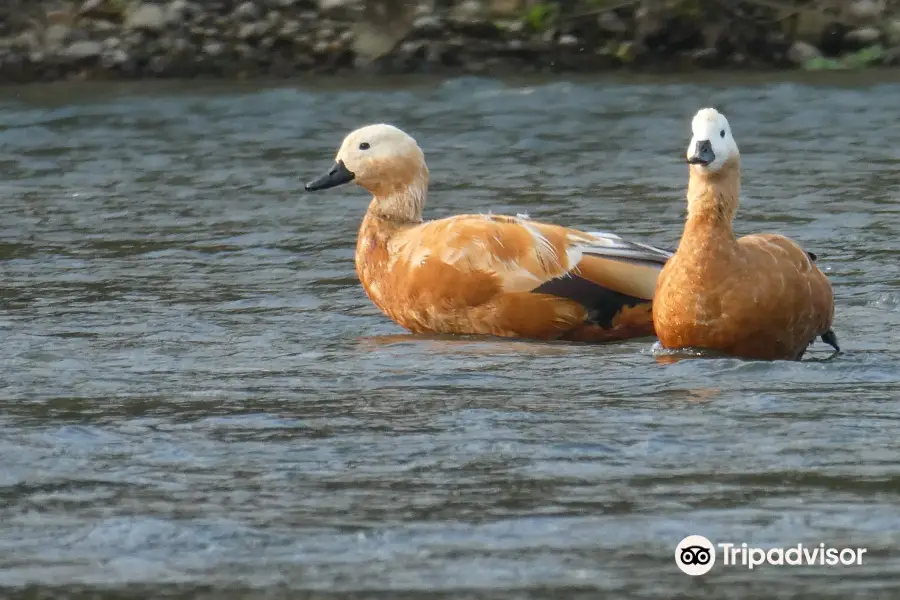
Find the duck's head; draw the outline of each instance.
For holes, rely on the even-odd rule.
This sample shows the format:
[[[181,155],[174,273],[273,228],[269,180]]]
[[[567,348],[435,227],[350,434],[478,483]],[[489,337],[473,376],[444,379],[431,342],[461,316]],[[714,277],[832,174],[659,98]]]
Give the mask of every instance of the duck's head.
[[[427,183],[427,170],[422,151],[414,139],[399,128],[386,124],[373,124],[355,130],[345,137],[335,158],[335,163],[328,172],[305,185],[306,191],[316,191],[332,188],[352,181],[379,197],[403,190],[419,183],[424,178]]]
[[[691,165],[693,171],[705,175],[719,172],[727,165],[732,165],[737,163],[739,159],[739,151],[735,141],[728,121],[725,116],[713,108],[704,108],[697,112],[692,121],[692,137],[686,153],[687,162]]]

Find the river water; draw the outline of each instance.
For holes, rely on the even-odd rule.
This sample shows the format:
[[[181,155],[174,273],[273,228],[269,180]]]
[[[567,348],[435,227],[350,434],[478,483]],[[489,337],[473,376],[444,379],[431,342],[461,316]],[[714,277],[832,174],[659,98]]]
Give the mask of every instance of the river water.
[[[900,133],[896,82],[732,79],[683,83],[635,80],[497,81],[479,79],[352,86],[353,82],[283,86],[168,84],[8,87],[0,90],[0,424],[0,584],[9,598],[608,598],[893,598],[900,579],[900,354],[896,339],[900,318]],[[599,346],[409,337],[371,306],[355,278],[352,261],[355,234],[368,200],[356,186],[305,195],[301,184],[329,167],[343,134],[367,122],[390,121],[416,136],[433,171],[428,216],[480,211],[506,212],[593,230],[610,230],[667,247],[676,246],[683,222],[690,117],[709,104],[728,115],[744,159],[743,194],[737,232],[779,231],[813,250],[835,286],[836,330],[844,352],[833,360],[818,341],[800,364],[695,358],[665,365],[653,353],[653,338]],[[736,545],[866,547],[862,566],[724,567],[693,579],[675,568],[674,546],[689,533]]]

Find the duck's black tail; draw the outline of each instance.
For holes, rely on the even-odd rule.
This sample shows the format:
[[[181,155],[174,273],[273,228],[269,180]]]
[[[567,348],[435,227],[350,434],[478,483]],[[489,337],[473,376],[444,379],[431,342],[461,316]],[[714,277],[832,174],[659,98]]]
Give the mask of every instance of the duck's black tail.
[[[840,348],[838,344],[837,336],[831,328],[827,332],[821,335],[821,340],[834,348],[836,352],[840,352]]]

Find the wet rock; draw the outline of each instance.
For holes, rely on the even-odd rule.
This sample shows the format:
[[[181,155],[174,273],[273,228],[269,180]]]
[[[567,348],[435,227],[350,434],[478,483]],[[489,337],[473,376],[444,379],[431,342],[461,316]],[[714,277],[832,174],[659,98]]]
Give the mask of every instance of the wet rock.
[[[721,64],[721,56],[717,49],[713,47],[710,47],[695,51],[691,55],[691,60],[696,65],[703,68],[711,68]]]
[[[248,1],[239,5],[232,14],[235,19],[243,21],[252,21],[260,19],[262,15],[262,12],[259,6],[253,2]]]
[[[333,38],[335,33],[333,29],[327,27],[319,29],[315,33],[315,37],[318,39],[328,41]]]
[[[296,38],[301,29],[300,23],[297,21],[291,20],[287,20],[282,23],[276,34],[276,39],[287,40],[292,40]]]
[[[210,41],[203,44],[202,49],[202,53],[210,57],[216,57],[224,54],[225,50],[225,45],[219,42],[215,41]]]
[[[451,20],[445,28],[470,39],[477,39],[483,42],[496,41],[504,39],[504,30],[491,21],[485,20]],[[556,30],[547,30],[553,39],[556,37]]]
[[[104,51],[101,57],[101,65],[107,68],[116,68],[124,64],[128,61],[128,54],[122,49],[117,48]]]
[[[154,4],[145,3],[139,5],[126,16],[125,25],[127,29],[147,31],[154,33],[161,32],[167,24],[165,12],[161,6]]]
[[[362,65],[389,54],[410,32],[417,13],[417,7],[402,0],[366,0],[361,18],[357,19],[352,28],[354,35],[352,50],[358,63]]]
[[[117,24],[106,20],[96,20],[89,23],[89,28],[92,32],[103,33],[108,32],[117,31],[119,28]]]
[[[440,18],[434,15],[425,15],[417,18],[412,25],[412,33],[415,37],[422,38],[435,38],[440,37],[444,30],[444,24]]]
[[[71,33],[71,29],[69,26],[60,24],[55,24],[48,27],[44,32],[44,45],[47,47],[52,49],[61,47],[68,41]]]
[[[41,41],[39,36],[34,30],[31,30],[23,32],[11,40],[11,47],[32,52],[39,50],[41,46]]]
[[[273,32],[277,30],[284,22],[284,18],[280,12],[276,11],[270,11],[266,16],[264,22],[266,25],[267,32]]]
[[[146,67],[147,71],[155,75],[161,75],[165,73],[171,65],[171,61],[170,57],[161,55],[152,56],[148,62]]]
[[[887,36],[891,44],[900,44],[900,20],[892,20],[887,27]]]
[[[623,34],[630,31],[630,27],[619,17],[614,13],[610,11],[605,11],[597,17],[598,27],[602,30],[610,33]]]
[[[822,54],[814,45],[801,41],[795,41],[788,50],[786,56],[789,62],[797,66],[801,66],[811,60],[823,57]]]
[[[848,44],[859,47],[863,47],[873,45],[879,42],[882,36],[881,32],[876,27],[865,27],[850,31],[845,35],[845,40]]]
[[[71,60],[80,60],[99,57],[103,52],[104,48],[102,43],[93,41],[79,41],[71,44],[64,49],[60,54],[61,57]]]
[[[884,0],[857,0],[849,5],[847,10],[851,18],[859,22],[870,22],[876,20],[884,14],[886,7]]]
[[[123,15],[122,6],[108,0],[85,0],[78,12],[79,16],[95,19],[101,19],[115,21],[121,21]]]
[[[328,14],[336,14],[351,8],[354,3],[352,0],[318,0],[318,8],[321,13]]]
[[[897,62],[900,39],[900,15],[884,0],[848,0],[841,18],[822,14],[786,37],[781,26],[754,28],[711,15],[709,19],[686,17],[664,0],[637,0],[637,4],[615,7],[592,0],[547,3],[543,0],[13,0],[14,11],[0,0],[0,73],[11,73],[5,65],[15,65],[16,77],[57,78],[85,75],[102,78],[104,70],[116,76],[176,76],[203,73],[225,76],[286,75],[308,71],[329,72],[358,64],[373,72],[408,71],[439,73],[448,68],[473,73],[585,70],[601,70],[625,63],[638,67],[660,65],[713,68],[728,65],[764,66],[791,64],[812,68],[831,55],[865,66]],[[558,5],[560,17],[535,26],[528,18],[534,6]]]
[[[177,23],[182,21],[190,15],[196,12],[190,3],[186,0],[174,0],[166,7],[164,19],[168,23]]]
[[[317,41],[313,46],[312,50],[314,54],[322,55],[327,53],[329,49],[329,44],[324,41]]]
[[[146,45],[148,37],[144,32],[138,31],[132,31],[126,33],[122,38],[124,43],[133,47],[139,47]]]
[[[516,20],[506,24],[505,28],[508,33],[515,36],[521,35],[525,32],[526,26],[524,21],[520,20]]]
[[[239,43],[235,48],[235,53],[240,57],[246,59],[252,58],[255,53],[254,48],[249,45],[245,43]]]
[[[164,47],[166,53],[172,55],[184,56],[191,53],[191,46],[185,39],[177,38],[178,39],[168,40]]]
[[[523,0],[489,0],[487,3],[487,11],[491,16],[500,18],[507,17],[515,17],[521,15],[525,8]]]
[[[106,12],[102,10],[107,6],[105,0],[85,0],[78,13],[84,16],[96,17],[103,12]]]
[[[464,1],[456,5],[452,12],[453,16],[458,19],[469,20],[476,20],[484,18],[486,14],[485,8],[482,3],[476,0],[464,0]]]
[[[397,54],[400,63],[402,63],[401,69],[405,71],[413,70],[426,60],[428,52],[428,43],[424,41],[412,41],[404,42],[399,48]]]
[[[266,23],[257,22],[255,23],[246,23],[240,27],[237,33],[237,38],[244,41],[253,40],[257,40],[261,38],[266,34],[268,27]]]
[[[57,25],[55,24],[70,26],[72,25],[74,18],[74,14],[69,10],[48,10],[45,15],[46,22],[51,25]]]

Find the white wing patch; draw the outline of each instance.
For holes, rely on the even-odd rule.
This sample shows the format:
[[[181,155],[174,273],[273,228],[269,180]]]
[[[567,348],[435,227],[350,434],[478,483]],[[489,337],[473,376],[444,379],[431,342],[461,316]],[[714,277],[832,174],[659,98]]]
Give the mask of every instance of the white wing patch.
[[[573,273],[577,275],[580,271],[578,266],[584,255],[583,249],[576,245],[570,245],[566,252],[568,263],[569,273]]]
[[[526,269],[522,268],[519,264],[513,261],[501,263],[505,266],[501,279],[503,291],[508,293],[521,292],[528,292],[540,286],[544,281]]]
[[[572,240],[574,244],[578,244],[584,254],[591,254],[613,258],[622,258],[652,262],[661,265],[674,255],[673,253],[647,244],[627,241],[615,234],[607,232],[588,232],[589,238],[576,238]]]
[[[517,220],[521,226],[527,230],[534,240],[534,246],[537,257],[540,263],[550,272],[561,270],[562,266],[560,263],[559,258],[555,249],[551,243],[539,230],[524,219]]]

